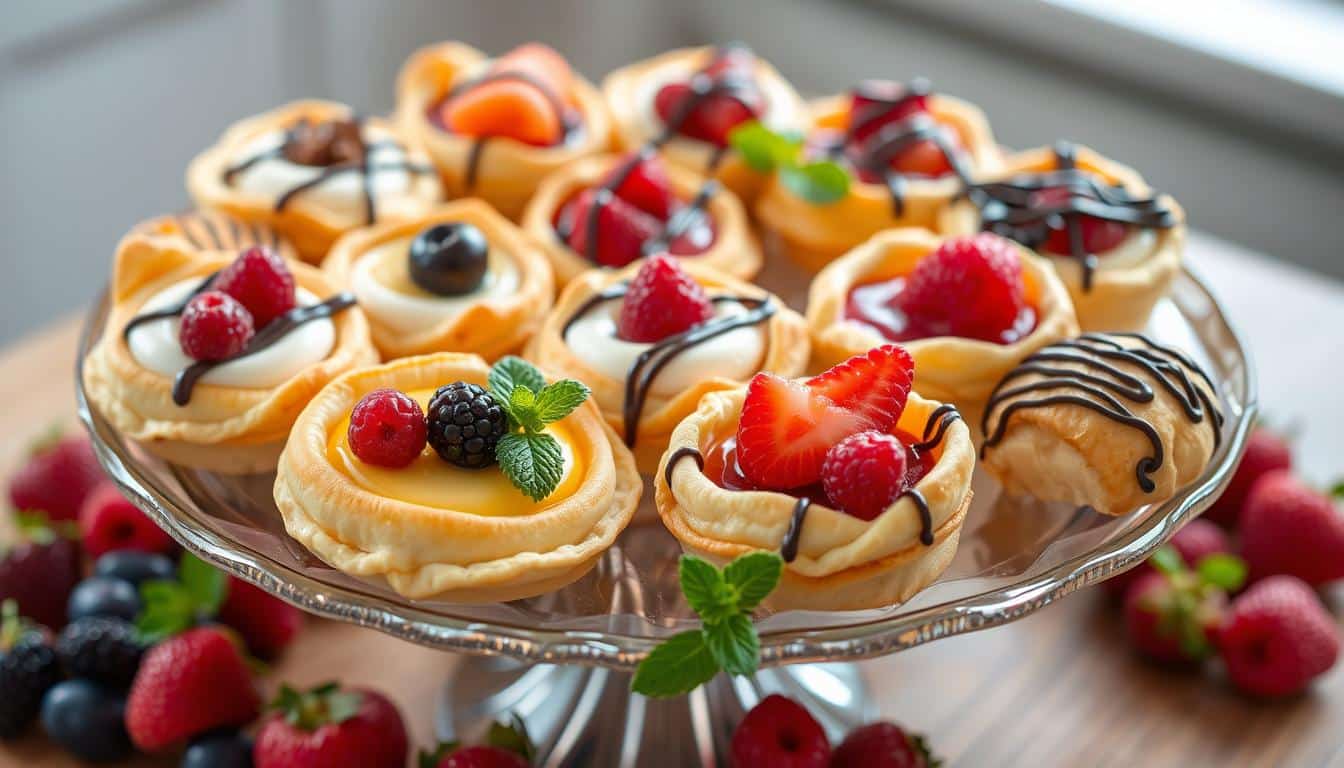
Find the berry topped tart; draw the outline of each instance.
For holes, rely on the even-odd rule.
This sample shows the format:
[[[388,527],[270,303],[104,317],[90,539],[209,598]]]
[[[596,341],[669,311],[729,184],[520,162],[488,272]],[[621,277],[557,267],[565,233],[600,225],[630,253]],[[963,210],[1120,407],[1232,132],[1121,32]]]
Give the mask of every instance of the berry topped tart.
[[[792,86],[769,64],[740,42],[726,46],[679,49],[619,69],[606,76],[601,87],[615,123],[617,146],[628,151],[658,151],[670,164],[690,170],[699,176],[715,178],[748,203],[753,202],[766,177],[750,165],[730,146],[731,132],[747,123],[758,123],[778,132],[799,133],[807,126],[807,107]]]
[[[848,93],[820,100],[812,105],[813,127],[796,150],[803,165],[779,170],[760,197],[756,211],[764,228],[796,263],[813,272],[882,229],[907,226],[935,228],[938,212],[959,194],[970,177],[997,171],[1002,158],[985,115],[977,107],[953,97],[931,91],[928,82],[919,79],[907,84],[871,79],[856,86]],[[763,153],[778,155],[787,147],[786,137],[763,134],[741,136],[743,148],[755,147]],[[826,178],[819,173],[833,164],[843,173],[837,184],[819,184]]]
[[[237,123],[226,130],[219,142],[193,159],[186,174],[187,189],[199,207],[224,211],[244,221],[270,225],[291,241],[304,261],[319,263],[340,233],[387,218],[415,215],[442,200],[442,190],[426,155],[406,143],[388,121],[361,117],[344,105],[322,101],[299,101]]]
[[[883,343],[900,342],[918,363],[917,389],[927,396],[954,403],[971,418],[978,415],[992,388],[1007,371],[1039,348],[1077,333],[1077,324],[1064,286],[1045,261],[1011,240],[990,234],[944,239],[920,229],[906,228],[880,233],[823,269],[811,283],[807,315],[815,359],[826,366]]]
[[[644,488],[630,453],[603,420],[586,387],[573,380],[552,381],[522,359],[508,356],[489,368],[477,355],[438,353],[351,372],[325,387],[301,414],[280,461],[273,494],[290,535],[331,566],[347,574],[383,581],[404,597],[474,603],[519,599],[557,590],[585,574],[630,521]]]
[[[226,251],[237,253],[253,247],[263,247],[287,260],[297,259],[298,255],[292,244],[271,226],[261,221],[247,221],[220,211],[191,210],[185,212],[156,217],[137,224],[129,233],[134,236],[143,236],[171,240],[173,247],[199,252]]]
[[[663,254],[656,255],[617,273],[590,271],[570,282],[528,348],[527,356],[547,368],[583,381],[592,388],[595,401],[610,424],[635,451],[641,471],[652,472],[673,428],[706,393],[740,386],[759,370],[792,377],[803,372],[809,357],[805,320],[769,293],[705,267]]]
[[[603,156],[583,159],[543,179],[523,218],[523,227],[537,241],[544,244],[561,286],[592,267],[620,268],[650,254],[664,252],[700,263],[741,279],[752,279],[762,267],[763,255],[745,209],[737,197],[714,180],[704,180],[686,169],[669,165],[656,153],[641,151],[621,157]]]
[[[120,432],[169,462],[231,475],[271,471],[299,411],[322,386],[345,371],[378,361],[367,324],[352,295],[336,291],[320,271],[305,264],[285,260],[263,246],[238,252],[186,250],[174,238],[131,234],[119,246],[109,297],[110,307],[102,335],[83,363],[84,388],[91,404]]]
[[[518,220],[539,178],[576,159],[609,150],[611,127],[605,104],[597,88],[573,72],[562,55],[541,43],[528,43],[494,59],[464,43],[448,42],[421,49],[407,60],[398,78],[396,118],[403,131],[429,153],[450,197],[480,196],[512,220]]]
[[[337,284],[354,292],[369,319],[375,341],[385,360],[442,351],[477,353],[489,361],[518,350],[539,327],[555,296],[551,268],[540,248],[516,226],[479,199],[462,199],[445,205],[419,217],[352,230],[337,242],[322,267]]]
[[[860,354],[810,379],[790,379],[767,373],[757,374],[746,387],[711,393],[676,428],[655,477],[655,501],[662,520],[687,552],[721,564],[751,550],[777,550],[786,564],[780,585],[769,599],[773,607],[841,610],[880,607],[903,602],[937,578],[952,560],[970,499],[975,456],[968,428],[954,407],[926,399],[911,391],[917,363],[902,347],[889,343]]]
[[[965,234],[988,230],[1014,239],[1048,258],[1067,286],[1083,331],[1142,330],[1156,302],[1167,293],[1180,266],[1185,240],[1185,213],[1170,196],[1155,193],[1136,171],[1105,158],[1090,149],[1064,142],[1010,156],[1000,172],[979,176],[963,198],[940,213],[939,229],[946,234]]]

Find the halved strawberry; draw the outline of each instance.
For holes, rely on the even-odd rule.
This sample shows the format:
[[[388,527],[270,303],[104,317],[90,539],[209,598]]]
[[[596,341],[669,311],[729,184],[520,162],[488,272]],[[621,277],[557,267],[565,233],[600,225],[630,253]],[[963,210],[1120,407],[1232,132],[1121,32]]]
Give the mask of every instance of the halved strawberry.
[[[596,246],[591,255],[596,263],[610,267],[624,266],[642,257],[642,245],[661,231],[663,225],[657,219],[618,197],[613,196],[597,213]],[[596,198],[597,190],[589,189],[579,194],[575,200],[565,206],[560,218],[569,224],[567,244],[579,254],[588,255],[588,217]]]
[[[805,486],[819,481],[827,451],[841,440],[868,427],[868,422],[862,415],[840,407],[814,389],[801,382],[782,378],[768,373],[758,373],[749,383],[737,433],[737,461],[745,477],[759,488],[783,490]]]
[[[625,177],[613,191],[616,196],[662,221],[666,221],[674,210],[676,203],[663,161],[654,153],[639,159],[631,169],[625,172]],[[634,156],[628,156],[618,163],[601,183],[602,187],[608,187],[616,175],[624,170],[628,163],[636,161]]]
[[[863,125],[857,127],[851,136],[858,141],[862,141],[888,124],[906,119],[914,115],[928,112],[928,98],[927,94],[909,94],[907,86],[903,83],[885,80],[864,80],[850,93],[850,119],[857,117],[863,120]]]
[[[1082,237],[1082,245],[1085,252],[1092,254],[1103,254],[1113,249],[1126,239],[1132,228],[1128,224],[1081,214],[1078,218]],[[1046,240],[1041,246],[1041,250],[1057,254],[1072,254],[1072,246],[1068,226],[1056,229],[1052,227]],[[1067,204],[1072,193],[1065,187],[1054,187],[1044,189],[1034,195],[1032,203],[1033,207],[1049,207]]]
[[[885,432],[895,425],[904,409],[912,384],[914,373],[914,361],[907,351],[899,345],[887,344],[853,357],[810,379],[806,383],[809,388],[838,406],[853,412],[863,420],[866,429],[874,429]]]
[[[618,322],[618,336],[630,342],[653,343],[691,328],[710,319],[714,313],[713,305],[700,284],[682,269],[676,258],[665,254],[656,254],[643,263],[630,285],[622,302]]]
[[[726,146],[729,133],[740,124],[758,116],[763,107],[759,93],[748,89],[732,93],[715,93],[706,97],[697,104],[680,124],[678,132],[682,135],[721,146]],[[680,115],[685,100],[694,97],[691,88],[687,83],[671,83],[660,89],[655,97],[655,111],[664,123],[669,123]]]

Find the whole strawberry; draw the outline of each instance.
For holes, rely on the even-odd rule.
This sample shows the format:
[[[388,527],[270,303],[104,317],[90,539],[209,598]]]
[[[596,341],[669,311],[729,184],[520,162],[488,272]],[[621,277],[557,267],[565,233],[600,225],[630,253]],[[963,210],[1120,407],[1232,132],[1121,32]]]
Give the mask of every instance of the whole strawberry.
[[[522,719],[515,714],[510,724],[498,722],[492,724],[483,745],[462,746],[456,742],[441,743],[432,751],[420,751],[417,761],[419,768],[528,768],[535,756],[535,750]]]
[[[1277,574],[1293,575],[1312,585],[1318,585],[1344,578],[1344,516],[1330,497],[1309,487],[1287,470],[1275,470],[1264,475],[1253,487],[1242,510],[1241,521],[1241,550],[1254,580]]]
[[[1233,548],[1227,535],[1219,526],[1199,518],[1190,521],[1173,536],[1169,543],[1187,567],[1194,568],[1207,555],[1232,553]],[[1107,592],[1122,600],[1130,585],[1145,573],[1150,573],[1155,570],[1151,564],[1146,561],[1137,567],[1109,579],[1102,583]]]
[[[79,524],[85,550],[94,559],[110,552],[130,550],[148,553],[171,554],[177,546],[174,540],[133,504],[112,484],[106,482],[89,495],[80,511]]]
[[[240,633],[250,651],[256,656],[269,659],[278,655],[293,642],[303,625],[303,613],[296,608],[250,584],[231,577],[228,582],[227,595],[220,609],[218,620]]]
[[[1218,632],[1218,646],[1230,679],[1241,690],[1260,696],[1284,696],[1300,692],[1334,665],[1340,653],[1340,636],[1334,621],[1310,586],[1294,576],[1276,575],[1254,584],[1234,601]]]
[[[929,768],[938,764],[921,737],[909,734],[893,723],[879,722],[854,729],[835,750],[830,763],[830,768]]]
[[[1185,663],[1201,661],[1212,654],[1212,641],[1227,605],[1227,592],[1238,588],[1244,580],[1244,566],[1232,556],[1219,555],[1203,558],[1197,570],[1189,570],[1173,548],[1163,546],[1151,559],[1156,570],[1141,575],[1128,589],[1124,603],[1124,619],[1127,638],[1140,653],[1155,660],[1168,663]]]
[[[12,507],[17,510],[44,512],[52,521],[75,520],[87,495],[105,479],[87,437],[69,437],[46,441],[37,445],[26,464],[10,477],[9,496]]]
[[[368,690],[342,690],[334,682],[301,693],[285,685],[271,706],[274,711],[262,725],[256,737],[253,757],[256,768],[338,768],[357,765],[363,768],[404,768],[408,754],[408,738],[402,718],[394,705],[381,694]]]
[[[772,694],[761,700],[739,723],[731,738],[730,747],[733,768],[823,768],[828,765],[831,757],[831,748],[824,730],[806,709],[793,700],[777,694]]]
[[[75,533],[69,520],[50,526],[42,515],[24,513],[16,517],[23,540],[0,555],[0,601],[15,600],[21,613],[39,624],[58,630],[66,625],[68,596],[82,578],[82,556],[79,544],[72,538]]]
[[[261,703],[251,680],[248,667],[234,640],[218,628],[204,627],[190,630],[166,640],[145,655],[131,688],[126,705],[126,725],[135,746],[143,752],[160,752],[185,742],[191,737],[219,728],[241,726],[256,718]]]
[[[1244,505],[1253,487],[1262,476],[1274,470],[1290,469],[1293,465],[1290,445],[1278,434],[1263,428],[1256,428],[1249,436],[1244,454],[1224,492],[1205,513],[1205,518],[1229,528],[1237,526]]]

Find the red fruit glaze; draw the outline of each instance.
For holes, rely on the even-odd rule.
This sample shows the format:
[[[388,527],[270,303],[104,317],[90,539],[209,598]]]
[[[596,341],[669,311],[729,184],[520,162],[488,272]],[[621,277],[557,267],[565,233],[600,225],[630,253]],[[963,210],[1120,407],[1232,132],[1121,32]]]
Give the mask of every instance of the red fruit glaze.
[[[105,477],[87,438],[81,436],[64,438],[36,450],[22,467],[10,477],[8,491],[12,508],[21,511],[42,511],[51,521],[75,520],[86,497],[104,481]]]
[[[662,229],[662,222],[619,197],[612,196],[610,200],[598,210],[596,232],[597,241],[593,260],[600,265],[610,267],[625,266],[641,257],[643,244],[658,235]],[[566,243],[579,255],[588,256],[589,220],[590,212],[600,191],[592,188],[584,190],[560,208],[556,221],[557,231],[567,232]]]
[[[250,653],[260,658],[267,659],[275,658],[291,644],[303,627],[303,613],[298,609],[260,589],[246,582],[230,577],[226,598],[220,609],[218,617],[219,621],[238,632],[244,640]]]
[[[397,708],[381,693],[364,689],[352,689],[360,698],[358,711],[351,717],[338,723],[326,722],[309,731],[288,722],[283,713],[275,712],[267,717],[256,735],[253,754],[254,768],[342,768],[347,765],[363,768],[405,768],[409,751],[408,738],[403,720]]]
[[[865,431],[846,438],[827,451],[822,470],[822,483],[827,497],[833,505],[845,513],[862,520],[872,520],[885,511],[906,488],[907,464],[907,446],[894,436],[874,431]]]
[[[384,388],[366,394],[352,410],[347,439],[352,451],[363,463],[392,468],[408,467],[421,453],[427,444],[427,423],[421,407],[414,399],[396,390]]]
[[[278,254],[268,248],[257,246],[246,250],[232,263],[219,272],[211,284],[212,289],[228,294],[242,304],[252,315],[256,329],[263,328],[275,318],[296,307],[295,281],[289,268]]]
[[[1241,553],[1248,566],[1250,579],[1255,580],[1278,574],[1290,574],[1312,585],[1321,585],[1344,578],[1344,516],[1330,497],[1306,485],[1289,470],[1274,470],[1261,476],[1252,488],[1241,511],[1240,526]]]
[[[255,332],[252,316],[242,304],[227,294],[214,290],[210,290],[197,295],[188,302],[182,314],[179,335],[180,343],[183,353],[196,360],[207,361],[225,360],[238,355],[243,351]]]
[[[80,511],[79,525],[85,551],[92,560],[112,551],[131,550],[150,553],[172,554],[177,548],[175,541],[152,521],[137,507],[124,497],[114,485],[108,483],[91,493]]]
[[[1227,527],[1236,527],[1246,499],[1257,480],[1270,471],[1280,469],[1290,469],[1292,465],[1291,447],[1284,439],[1273,432],[1263,428],[1256,428],[1248,438],[1246,449],[1226,489],[1205,514],[1204,517]]]
[[[833,753],[830,768],[929,768],[930,759],[922,744],[908,735],[897,725],[886,721],[862,726],[851,731]]]
[[[730,747],[733,768],[825,768],[829,763],[831,751],[825,732],[807,710],[792,700],[778,694],[772,694],[762,700],[744,716],[732,735]]]
[[[807,381],[807,386],[836,404],[861,416],[872,430],[888,431],[896,424],[903,411],[911,389],[914,373],[914,361],[907,351],[898,345],[887,344],[854,356]]]
[[[672,214],[677,204],[663,161],[657,154],[651,154],[640,159],[624,176],[620,184],[614,187],[613,191],[616,196],[662,221],[666,221]],[[628,156],[616,165],[598,186],[609,189],[617,174],[622,172],[633,158]]]
[[[1220,527],[1201,518],[1197,518],[1189,522],[1175,534],[1169,542],[1187,566],[1193,569],[1201,559],[1211,554],[1233,552],[1231,542]],[[1145,573],[1154,572],[1153,567],[1146,561],[1136,567],[1102,583],[1106,591],[1118,598],[1122,598],[1129,586]]]
[[[528,763],[520,754],[492,746],[474,746],[457,749],[443,758],[436,764],[435,768],[528,768]]]
[[[973,236],[948,239],[918,264],[909,276],[903,292],[894,303],[907,318],[916,318],[921,329],[934,335],[949,335],[1000,343],[1021,335],[1019,328],[1020,319],[1027,304],[1020,256],[1015,244],[994,234],[983,233]]]
[[[1302,691],[1315,679],[1333,667],[1339,656],[1340,640],[1338,628],[1316,594],[1306,583],[1294,577],[1279,575],[1254,584],[1234,601],[1218,633],[1219,648],[1230,679],[1241,690],[1260,696],[1285,696]]]
[[[22,542],[0,555],[0,603],[12,599],[18,603],[20,614],[54,631],[59,631],[67,622],[67,606],[70,593],[83,577],[80,543],[62,538],[57,538],[49,543]]]
[[[711,319],[714,314],[713,305],[700,284],[690,275],[684,271],[675,258],[664,254],[657,254],[645,261],[631,282],[621,305],[617,326],[619,337],[626,341],[640,343],[654,343],[692,328]]]
[[[811,485],[819,481],[826,452],[843,438],[869,427],[864,417],[842,408],[804,384],[767,373],[759,373],[749,382],[736,437],[737,461],[745,477],[757,488],[783,490]]]

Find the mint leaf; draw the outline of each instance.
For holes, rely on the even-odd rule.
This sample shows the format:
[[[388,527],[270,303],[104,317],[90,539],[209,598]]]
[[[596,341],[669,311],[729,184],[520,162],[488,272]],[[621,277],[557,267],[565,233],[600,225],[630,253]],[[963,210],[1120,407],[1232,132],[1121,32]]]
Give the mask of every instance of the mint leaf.
[[[497,400],[502,403],[507,403],[515,389],[520,386],[538,393],[545,385],[544,377],[532,364],[516,356],[506,356],[494,364],[488,374],[488,387]]]
[[[521,756],[530,764],[534,760],[536,751],[528,733],[524,721],[514,712],[509,724],[497,722],[491,724],[485,742],[490,746],[513,752]]]
[[[654,649],[638,666],[632,680],[631,687],[634,692],[653,698],[664,698],[685,694],[713,678],[719,668],[705,641],[704,634],[699,630],[692,630],[675,635]]]
[[[537,418],[536,395],[533,391],[523,386],[516,386],[510,395],[507,404],[507,409],[517,425],[530,432],[539,432],[544,428],[544,424]]]
[[[558,442],[551,435],[543,433],[511,433],[502,436],[496,447],[496,457],[501,470],[517,488],[535,501],[541,501],[553,492],[563,473],[563,456]]]
[[[707,625],[703,630],[707,647],[717,663],[722,669],[732,675],[745,676],[754,674],[758,665],[760,648],[759,640],[748,614],[737,613],[714,625]]]
[[[778,554],[771,552],[757,551],[740,556],[725,566],[722,577],[737,592],[737,609],[744,612],[749,612],[755,609],[777,586],[782,574],[783,560]]]
[[[190,553],[183,555],[179,568],[179,579],[183,588],[192,600],[196,611],[212,616],[217,613],[226,596],[227,588],[227,578],[223,573]]]
[[[187,589],[177,582],[165,580],[154,580],[140,584],[142,610],[136,621],[136,628],[143,641],[150,645],[186,630],[194,625],[196,618],[195,601]]]
[[[1176,550],[1169,545],[1162,545],[1150,556],[1149,562],[1157,570],[1169,576],[1183,572],[1185,568],[1184,561]]]
[[[818,161],[799,166],[782,167],[779,172],[780,181],[787,189],[807,201],[816,204],[826,204],[833,203],[845,197],[849,190],[850,179],[848,173],[837,164],[831,161]]]
[[[802,143],[801,137],[782,134],[771,130],[758,121],[752,120],[743,123],[732,130],[729,135],[729,144],[740,153],[747,165],[758,172],[767,173],[793,163],[799,153]]]
[[[690,555],[683,555],[679,562],[679,574],[681,588],[689,606],[705,621],[706,614],[720,613],[725,607],[731,612],[735,610],[735,600],[725,600],[725,581],[719,570],[703,559]]]
[[[536,415],[538,420],[544,424],[555,422],[565,417],[585,401],[590,395],[590,389],[580,382],[570,379],[564,379],[545,386],[536,397]]]
[[[1229,592],[1234,592],[1242,587],[1247,577],[1247,565],[1241,558],[1225,553],[1214,553],[1204,557],[1197,563],[1196,570],[1201,580],[1206,583],[1218,587]]]

